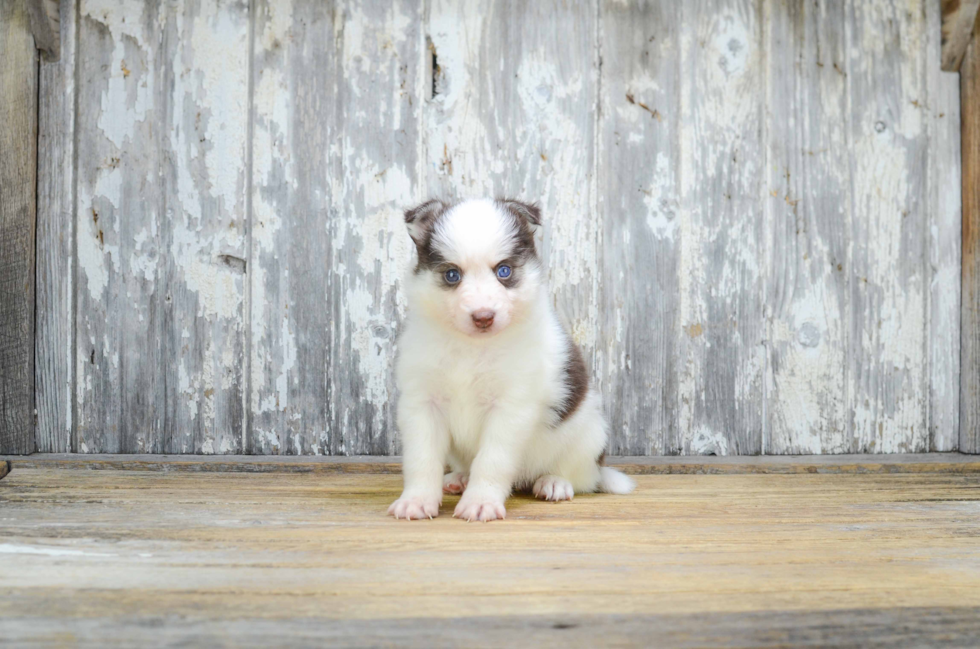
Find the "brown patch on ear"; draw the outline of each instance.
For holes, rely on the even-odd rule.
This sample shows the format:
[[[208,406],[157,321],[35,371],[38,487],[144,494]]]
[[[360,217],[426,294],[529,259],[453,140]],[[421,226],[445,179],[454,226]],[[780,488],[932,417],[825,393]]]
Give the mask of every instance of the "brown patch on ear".
[[[536,204],[532,203],[528,204],[523,202],[505,198],[503,199],[498,199],[497,202],[516,217],[533,226],[539,226],[541,223],[541,210]]]
[[[428,237],[434,224],[449,206],[439,199],[431,199],[418,206],[405,211],[404,216],[409,233],[416,245]]]
[[[540,209],[534,204],[529,204],[509,199],[495,199],[497,204],[513,217],[514,222],[516,246],[512,252],[513,256],[521,263],[536,256],[533,227],[541,224]]]
[[[573,341],[569,340],[569,352],[563,371],[563,379],[567,392],[563,400],[553,408],[557,414],[559,423],[563,422],[573,415],[587,394],[589,383],[588,373],[580,351]]]
[[[436,223],[449,207],[447,203],[437,199],[432,199],[414,208],[405,211],[404,216],[408,232],[416,246],[418,254],[418,264],[415,272],[417,273],[423,268],[430,268],[444,261],[438,253],[432,246],[432,231]]]

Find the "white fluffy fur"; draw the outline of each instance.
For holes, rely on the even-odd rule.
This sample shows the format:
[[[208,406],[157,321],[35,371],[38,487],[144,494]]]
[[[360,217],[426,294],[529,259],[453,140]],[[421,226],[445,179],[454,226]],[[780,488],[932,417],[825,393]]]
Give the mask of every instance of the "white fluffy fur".
[[[400,394],[397,418],[403,441],[404,492],[388,509],[396,518],[416,519],[437,517],[443,493],[463,493],[453,515],[468,520],[492,520],[505,517],[505,500],[515,486],[532,488],[536,496],[550,500],[571,499],[575,492],[629,493],[634,487],[631,478],[596,462],[606,445],[607,429],[598,394],[592,389],[571,416],[556,425],[553,405],[568,393],[563,371],[569,352],[569,339],[555,315],[538,261],[534,258],[522,268],[518,285],[508,289],[496,278],[495,267],[512,253],[514,242],[513,217],[494,201],[476,200],[456,205],[439,220],[433,232],[435,246],[464,276],[457,288],[446,289],[439,272],[410,273],[407,280],[408,316],[400,341],[396,373]],[[474,325],[470,314],[485,308],[495,312],[493,325],[485,332]]]

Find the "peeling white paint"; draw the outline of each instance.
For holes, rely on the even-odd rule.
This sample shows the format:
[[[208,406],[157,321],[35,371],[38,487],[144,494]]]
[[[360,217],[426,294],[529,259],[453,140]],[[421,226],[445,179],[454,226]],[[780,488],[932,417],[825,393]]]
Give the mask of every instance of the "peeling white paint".
[[[282,323],[282,328],[281,341],[283,345],[283,357],[281,360],[279,375],[276,380],[277,408],[284,411],[288,408],[288,376],[291,369],[295,366],[296,358],[296,348],[295,337],[290,331],[288,318],[283,318]]]
[[[721,431],[714,431],[704,425],[694,431],[690,439],[689,445],[685,450],[686,454],[703,455],[713,455],[724,456],[729,455],[729,442],[725,433]]]
[[[144,4],[130,0],[82,0],[81,16],[105,27],[105,69],[82,83],[96,86],[80,172],[76,220],[81,326],[76,351],[78,426],[88,433],[114,423],[92,421],[92,400],[115,388],[120,367],[142,371],[100,320],[157,327],[164,308],[176,313],[180,355],[167,360],[183,404],[180,449],[208,453],[237,452],[237,432],[223,429],[228,400],[245,400],[256,449],[271,452],[354,452],[367,446],[361,429],[389,432],[397,328],[405,307],[399,276],[413,254],[400,211],[429,194],[448,198],[505,193],[541,202],[546,224],[537,236],[557,302],[574,338],[594,359],[611,408],[643,408],[643,418],[629,412],[615,434],[634,448],[724,454],[750,450],[764,422],[774,436],[766,451],[918,450],[928,439],[927,423],[955,422],[956,382],[938,380],[957,370],[958,310],[958,197],[936,187],[957,187],[958,167],[947,161],[943,178],[919,179],[924,148],[942,136],[951,161],[958,119],[955,89],[937,99],[933,41],[919,0],[905,6],[874,0],[852,7],[857,23],[844,35],[804,26],[819,41],[823,67],[793,52],[796,45],[769,31],[785,6],[726,5],[708,15],[677,9],[685,24],[658,35],[658,57],[617,59],[611,22],[595,29],[592,9],[521,6],[516,17],[476,3],[434,0],[423,15],[410,1],[377,6],[354,1],[313,29],[306,5],[269,1],[256,6],[253,142],[248,143],[248,7],[243,3],[163,4],[148,21]],[[642,169],[635,203],[620,195],[597,195],[596,175],[610,155],[633,158]],[[784,53],[819,93],[795,96],[799,110],[774,111],[773,71]],[[602,276],[600,250],[631,251],[646,244],[669,257],[632,265],[663,274]],[[340,74],[314,88],[292,69],[298,53],[329,47]],[[330,383],[333,404],[314,403],[305,384],[310,342],[330,347],[322,381]],[[311,105],[331,114],[317,160],[302,159]],[[435,97],[422,97],[431,80],[417,70],[429,36],[440,66]],[[653,287],[664,292],[664,312],[639,314],[625,301]],[[828,184],[854,188],[836,211],[809,204]],[[828,147],[799,151],[814,114],[828,127]],[[245,240],[245,161],[253,153],[250,259]],[[850,246],[839,260],[832,234],[812,230],[830,220],[841,223]],[[297,276],[323,301],[322,313],[296,301]],[[134,187],[147,192],[162,184],[171,192],[165,201],[134,205]],[[323,206],[323,223],[301,227],[296,204]],[[597,133],[610,119],[620,128],[595,163]],[[157,81],[165,64],[174,72],[165,114]],[[630,19],[629,4],[599,10],[600,21]],[[294,256],[309,237],[331,261]],[[646,386],[627,401],[614,388],[642,376]],[[607,228],[599,219],[635,219],[639,227]],[[671,323],[649,348],[646,326]],[[799,168],[806,178],[782,181],[780,166]],[[307,31],[333,34],[328,44],[297,37]],[[765,139],[776,123],[794,137]],[[164,51],[156,29],[176,29]],[[103,450],[94,436],[79,443],[82,450]],[[543,29],[563,36],[557,42],[535,35]],[[942,163],[930,149],[929,174]],[[247,360],[252,392],[243,396]]]
[[[207,125],[204,135],[209,150],[204,156],[209,183],[209,194],[222,200],[225,210],[232,211],[238,206],[243,207],[244,183],[241,166],[228,162],[243,160],[246,153],[248,64],[247,26],[240,23],[239,19],[248,16],[243,4],[240,12],[231,12],[215,3],[202,3],[200,14],[195,17],[191,44],[194,67],[191,77],[199,84],[197,105],[202,112],[207,111]],[[184,124],[185,130],[189,130],[191,124]]]
[[[198,411],[198,389],[197,385],[193,384],[191,378],[187,372],[184,360],[181,359],[178,369],[179,390],[181,395],[185,397],[189,414],[191,420],[196,419]]]
[[[100,301],[108,283],[108,275],[105,264],[104,254],[96,234],[87,231],[79,233],[77,249],[77,255],[79,267],[85,277],[87,288],[93,301]]]
[[[677,226],[677,214],[679,206],[674,189],[674,178],[667,152],[658,152],[649,192],[645,192],[644,202],[649,210],[646,219],[647,225],[657,238],[664,238],[673,240]]]

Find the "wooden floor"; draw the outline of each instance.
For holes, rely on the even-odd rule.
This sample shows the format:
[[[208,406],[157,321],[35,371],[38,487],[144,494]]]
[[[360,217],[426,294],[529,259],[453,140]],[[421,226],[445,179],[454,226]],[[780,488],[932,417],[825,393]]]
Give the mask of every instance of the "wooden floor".
[[[384,512],[400,489],[400,475],[323,471],[210,472],[177,468],[86,470],[36,459],[17,460],[0,485],[0,643],[4,646],[651,646],[980,646],[980,474],[976,470],[764,473],[639,475],[637,492],[629,496],[582,495],[567,503],[542,503],[523,496],[509,500],[507,521],[471,525],[449,517],[457,497],[446,497],[440,518],[430,522],[393,521]]]

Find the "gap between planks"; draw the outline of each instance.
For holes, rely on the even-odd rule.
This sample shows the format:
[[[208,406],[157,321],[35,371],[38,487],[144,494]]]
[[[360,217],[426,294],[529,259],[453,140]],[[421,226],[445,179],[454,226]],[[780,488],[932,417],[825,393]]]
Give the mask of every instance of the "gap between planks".
[[[784,456],[683,457],[671,456],[645,457],[606,457],[606,464],[633,475],[676,474],[880,474],[923,473],[980,474],[980,456],[955,453],[923,454]],[[45,468],[98,470],[184,472],[297,473],[342,474],[401,474],[401,458],[396,456],[223,456],[190,455],[36,454],[31,456],[7,458],[11,469],[36,469]]]

